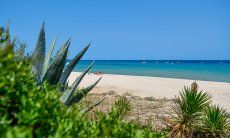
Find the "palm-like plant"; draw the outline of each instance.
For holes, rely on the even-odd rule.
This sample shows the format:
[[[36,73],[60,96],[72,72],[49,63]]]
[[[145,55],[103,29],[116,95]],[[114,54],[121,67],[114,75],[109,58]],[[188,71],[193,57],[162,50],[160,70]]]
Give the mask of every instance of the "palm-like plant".
[[[183,137],[188,136],[192,136],[193,134],[193,130],[194,124],[199,123],[198,121],[200,120],[204,110],[210,103],[211,95],[207,93],[203,93],[202,91],[198,92],[199,91],[194,91],[190,88],[186,87],[185,86],[181,93],[180,91],[180,96],[175,98],[173,101],[172,107],[175,112],[175,115],[173,115],[172,124],[173,124],[173,128],[170,134],[172,136]]]
[[[227,137],[227,135],[230,136],[229,132],[230,130],[230,118],[228,116],[227,110],[222,108],[217,105],[212,105],[214,106],[210,106],[205,112],[205,115],[202,122],[203,122],[202,129],[204,132],[202,133],[207,135],[205,136],[212,137]]]

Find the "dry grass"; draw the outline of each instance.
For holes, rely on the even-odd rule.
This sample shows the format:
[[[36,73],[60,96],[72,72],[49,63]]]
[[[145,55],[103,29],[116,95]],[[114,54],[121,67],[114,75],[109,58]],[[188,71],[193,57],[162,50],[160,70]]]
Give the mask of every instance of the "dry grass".
[[[170,99],[157,99],[153,97],[148,97],[142,98],[137,96],[133,96],[132,94],[127,92],[122,95],[118,95],[115,91],[110,91],[106,93],[99,93],[101,94],[94,93],[88,94],[86,98],[82,101],[84,102],[86,106],[88,106],[105,97],[107,98],[98,106],[89,113],[88,117],[92,118],[96,118],[95,113],[98,111],[100,111],[107,114],[112,105],[118,97],[124,96],[131,101],[132,107],[131,113],[126,117],[125,116],[125,121],[129,121],[140,125],[144,127],[148,127],[153,129],[154,130],[161,130],[165,128],[166,128],[165,122],[163,119],[168,117],[173,113],[172,109],[170,105],[171,101]]]

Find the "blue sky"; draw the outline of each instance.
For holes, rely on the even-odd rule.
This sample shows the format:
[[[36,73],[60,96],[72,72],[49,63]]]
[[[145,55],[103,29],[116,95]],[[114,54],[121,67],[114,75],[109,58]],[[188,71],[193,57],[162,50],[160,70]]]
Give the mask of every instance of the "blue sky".
[[[84,57],[84,59],[140,59],[170,59],[174,60],[181,59],[187,60],[192,59],[230,59],[230,0],[138,0],[64,0],[49,1],[45,0],[34,1],[30,0],[1,0],[0,17],[0,24],[5,25],[10,17],[11,21],[11,33],[19,39],[28,44],[28,51],[32,51],[36,43],[40,28],[43,21],[45,22],[47,41],[47,48],[56,35],[59,33],[58,46],[62,45],[71,36],[72,42],[70,49],[71,53],[70,58],[74,56],[75,54],[92,40],[92,46]]]

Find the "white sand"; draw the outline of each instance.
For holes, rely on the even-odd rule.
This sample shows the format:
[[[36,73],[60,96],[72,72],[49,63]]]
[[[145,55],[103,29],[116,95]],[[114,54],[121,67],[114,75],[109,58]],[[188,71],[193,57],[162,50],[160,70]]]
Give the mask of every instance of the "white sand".
[[[127,92],[128,92],[134,95],[142,97],[148,97],[152,96],[156,98],[173,98],[180,93],[178,92],[181,91],[184,86],[190,86],[193,81],[194,80],[178,79],[167,78],[153,77],[133,76],[123,75],[119,75],[105,74],[103,75],[102,76],[102,80],[98,83],[97,87],[94,88],[92,92],[96,92],[101,93],[112,91],[112,90],[120,94]],[[197,81],[200,90],[202,90],[205,92],[209,92],[213,97],[213,103],[221,105],[221,106],[227,108],[230,112],[230,83],[217,82],[205,81]],[[101,75],[96,75],[90,74],[85,77],[80,85],[80,87],[85,87],[95,82]],[[76,78],[76,77],[80,75],[80,73],[74,72],[70,74],[69,81],[71,85]]]

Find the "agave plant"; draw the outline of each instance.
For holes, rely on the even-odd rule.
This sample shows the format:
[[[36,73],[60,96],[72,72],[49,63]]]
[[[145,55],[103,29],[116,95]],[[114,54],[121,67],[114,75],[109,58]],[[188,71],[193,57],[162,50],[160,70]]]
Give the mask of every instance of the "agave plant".
[[[78,90],[76,93],[76,88],[77,88],[84,77],[89,71],[93,65],[93,63],[78,77],[77,78],[71,86],[70,88],[66,87],[68,84],[67,80],[70,74],[76,65],[88,49],[90,45],[90,43],[71,60],[67,67],[65,67],[68,51],[71,41],[71,39],[66,40],[68,41],[58,50],[51,63],[51,56],[56,43],[57,37],[55,39],[51,46],[49,51],[47,55],[45,55],[46,53],[45,46],[46,48],[45,31],[44,23],[43,23],[40,31],[38,39],[37,44],[31,58],[33,62],[33,71],[35,74],[38,83],[47,82],[48,84],[55,85],[61,85],[61,87],[60,91],[62,95],[60,98],[61,102],[68,106],[75,103],[79,102],[84,96],[86,96],[89,91],[99,82],[101,78],[96,81],[96,82],[82,90]]]
[[[180,91],[180,96],[175,98],[173,101],[172,107],[175,113],[175,115],[171,116],[174,118],[170,121],[174,122],[172,124],[172,130],[170,134],[171,136],[176,137],[174,136],[181,137],[190,137],[193,135],[193,131],[194,125],[195,125],[199,124],[199,120],[201,120],[201,117],[205,108],[210,104],[211,99],[211,95],[207,93],[203,93],[202,91],[198,92],[199,91],[194,91],[190,88],[186,87],[185,86],[181,93]]]
[[[226,137],[230,136],[230,132],[229,134],[230,128],[230,118],[229,118],[227,110],[222,108],[217,105],[212,105],[214,106],[210,106],[205,112],[205,115],[203,119],[202,128],[204,134],[209,137]]]

